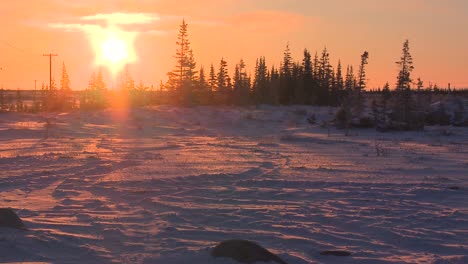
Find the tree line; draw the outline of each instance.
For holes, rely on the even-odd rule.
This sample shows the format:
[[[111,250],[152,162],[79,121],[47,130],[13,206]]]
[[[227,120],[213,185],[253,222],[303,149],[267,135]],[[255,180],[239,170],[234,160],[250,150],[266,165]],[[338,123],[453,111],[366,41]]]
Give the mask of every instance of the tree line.
[[[413,80],[412,73],[414,67],[408,39],[403,43],[402,54],[397,64],[399,70],[393,90],[388,82],[382,89],[368,93],[366,70],[371,55],[366,51],[362,53],[360,63],[356,69],[351,65],[343,66],[339,59],[336,67],[331,64],[329,51],[325,48],[320,52],[311,53],[308,49],[304,49],[302,60],[296,61],[292,58],[289,42],[285,47],[280,67],[268,66],[265,57],[258,57],[253,74],[247,72],[245,63],[242,59],[236,62],[232,76],[228,70],[228,62],[222,57],[217,65],[211,64],[207,70],[204,66],[197,67],[195,56],[190,43],[187,23],[183,20],[177,36],[174,69],[168,73],[168,79],[166,83],[161,82],[158,88],[148,87],[140,82],[137,86],[132,77],[128,65],[119,76],[116,89],[108,89],[101,70],[91,76],[88,87],[80,93],[78,100],[70,88],[70,80],[63,62],[59,89],[53,81],[51,88],[43,84],[39,97],[35,99],[30,111],[50,111],[80,109],[85,110],[103,109],[112,106],[122,106],[129,107],[156,104],[169,104],[185,106],[206,105],[257,105],[261,104],[284,105],[313,105],[339,107],[334,123],[341,127],[346,128],[357,126],[375,126],[380,129],[417,129],[424,125],[426,118],[425,113],[431,101],[429,94],[447,92],[435,86],[425,88],[422,79]],[[24,111],[25,106],[21,104],[21,99],[10,110]],[[4,110],[4,93],[0,90],[0,110]],[[457,93],[466,94],[466,90]]]

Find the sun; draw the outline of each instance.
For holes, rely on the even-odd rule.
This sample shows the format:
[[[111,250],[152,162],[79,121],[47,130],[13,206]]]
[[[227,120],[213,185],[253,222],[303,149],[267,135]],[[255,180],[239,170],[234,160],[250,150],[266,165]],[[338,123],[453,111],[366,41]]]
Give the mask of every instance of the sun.
[[[126,42],[121,39],[112,36],[107,39],[103,41],[101,45],[101,49],[102,59],[106,61],[107,63],[114,64],[120,63],[128,59],[129,55],[129,47],[127,47]]]
[[[96,65],[107,67],[114,76],[117,74],[128,64],[136,61],[136,54],[134,47],[135,33],[124,31],[115,27],[110,28],[104,28],[90,37],[93,45],[96,56]]]

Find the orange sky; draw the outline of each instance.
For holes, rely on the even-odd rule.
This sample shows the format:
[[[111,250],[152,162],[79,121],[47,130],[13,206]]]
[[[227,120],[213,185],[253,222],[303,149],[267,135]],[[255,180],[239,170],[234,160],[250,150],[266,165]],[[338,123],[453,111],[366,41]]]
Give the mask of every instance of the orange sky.
[[[218,0],[180,1],[158,0],[108,0],[104,1],[86,0],[20,0],[16,1],[2,1],[0,12],[0,68],[0,84],[9,89],[33,89],[35,81],[48,83],[48,61],[42,54],[51,52],[59,54],[54,60],[54,76],[58,83],[62,61],[66,62],[73,88],[77,90],[85,88],[92,73],[96,68],[96,54],[92,40],[105,32],[108,25],[113,25],[134,36],[135,60],[129,65],[135,81],[157,86],[161,80],[167,80],[166,73],[173,68],[176,36],[181,19],[185,17],[189,25],[189,34],[197,63],[208,69],[212,61],[216,67],[223,56],[232,68],[243,57],[251,71],[258,56],[265,56],[269,65],[279,65],[284,48],[289,40],[295,61],[301,61],[304,47],[313,52],[328,48],[334,66],[339,58],[344,65],[349,64],[357,65],[363,50],[369,51],[370,57],[368,69],[369,87],[380,87],[387,81],[394,84],[397,71],[395,63],[399,58],[403,41],[408,37],[415,64],[414,78],[420,76],[426,83],[433,82],[445,88],[450,81],[453,87],[468,87],[468,17],[468,2],[463,0],[394,0],[390,1],[372,0]],[[108,84],[112,87],[111,73],[107,73]]]

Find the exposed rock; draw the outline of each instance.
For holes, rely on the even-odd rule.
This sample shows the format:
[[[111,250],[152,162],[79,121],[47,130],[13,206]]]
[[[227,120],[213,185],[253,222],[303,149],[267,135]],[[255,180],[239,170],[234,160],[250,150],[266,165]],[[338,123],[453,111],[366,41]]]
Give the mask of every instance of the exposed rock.
[[[241,263],[245,263],[249,264],[257,262],[266,262],[273,261],[277,263],[284,264],[288,264],[274,254],[268,251],[268,250],[253,242],[245,240],[228,240],[220,243],[214,248],[212,249],[211,254],[214,257],[222,257],[231,258]]]
[[[0,208],[0,227],[6,227],[20,229],[27,229],[22,221],[12,209],[6,208]]]

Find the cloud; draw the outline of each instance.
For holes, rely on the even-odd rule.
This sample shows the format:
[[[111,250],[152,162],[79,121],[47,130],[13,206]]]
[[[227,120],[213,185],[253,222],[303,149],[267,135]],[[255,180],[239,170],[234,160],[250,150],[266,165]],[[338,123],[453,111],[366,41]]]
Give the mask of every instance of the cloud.
[[[89,21],[105,21],[110,24],[115,25],[121,25],[144,24],[149,24],[160,20],[160,16],[158,14],[150,13],[126,13],[116,12],[118,13],[99,14],[88,16],[81,17],[82,20]]]
[[[88,34],[96,34],[96,32],[101,32],[108,28],[118,28],[123,31],[131,33],[141,34],[162,35],[166,33],[165,31],[158,28],[161,18],[162,17],[155,13],[130,13],[117,12],[113,13],[100,13],[92,15],[81,16],[70,20],[57,22],[51,22],[47,23],[47,27],[53,29],[62,30],[66,32],[84,32]]]
[[[67,32],[71,32],[82,31],[89,33],[90,32],[94,32],[98,30],[102,29],[100,25],[86,24],[73,23],[69,24],[60,22],[58,23],[49,23],[48,26],[50,28],[57,29],[61,29]]]

